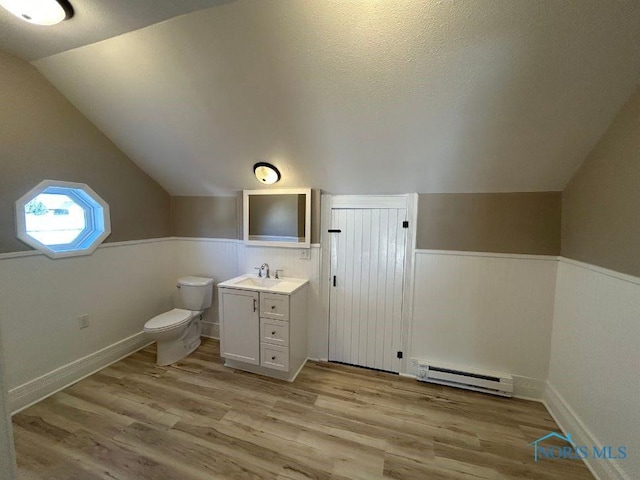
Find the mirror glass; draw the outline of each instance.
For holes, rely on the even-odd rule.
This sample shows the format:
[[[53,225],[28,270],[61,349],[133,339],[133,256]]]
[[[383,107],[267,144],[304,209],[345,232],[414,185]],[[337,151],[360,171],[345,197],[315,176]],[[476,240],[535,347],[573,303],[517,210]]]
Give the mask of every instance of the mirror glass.
[[[281,190],[257,191],[244,191],[244,212],[245,216],[244,227],[244,238],[246,244],[299,247],[308,247],[310,243],[310,189],[279,189]]]

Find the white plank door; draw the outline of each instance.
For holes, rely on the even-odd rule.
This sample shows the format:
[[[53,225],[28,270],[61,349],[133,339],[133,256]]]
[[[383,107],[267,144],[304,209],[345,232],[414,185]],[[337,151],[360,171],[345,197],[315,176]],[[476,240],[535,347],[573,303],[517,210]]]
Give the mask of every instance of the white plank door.
[[[406,229],[402,226],[406,218],[406,208],[333,208],[331,229],[341,231],[331,234],[331,269],[329,343],[329,360],[394,372],[399,372],[400,362],[396,354],[401,350],[403,285],[406,247]]]

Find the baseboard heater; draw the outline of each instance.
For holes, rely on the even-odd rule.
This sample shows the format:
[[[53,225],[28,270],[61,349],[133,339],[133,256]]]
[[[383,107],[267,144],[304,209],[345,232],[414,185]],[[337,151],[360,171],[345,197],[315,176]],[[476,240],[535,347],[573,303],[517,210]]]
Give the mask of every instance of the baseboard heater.
[[[427,363],[418,360],[413,362],[417,369],[417,373],[416,378],[421,381],[482,392],[507,397],[511,397],[513,393],[513,380],[511,375],[491,372],[484,372],[445,365]]]

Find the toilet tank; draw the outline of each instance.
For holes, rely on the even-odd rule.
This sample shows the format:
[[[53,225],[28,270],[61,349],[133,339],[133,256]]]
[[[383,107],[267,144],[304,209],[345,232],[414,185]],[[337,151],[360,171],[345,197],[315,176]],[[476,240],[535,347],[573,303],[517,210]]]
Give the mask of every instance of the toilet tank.
[[[204,277],[187,276],[178,278],[178,287],[180,290],[180,294],[184,304],[184,308],[194,311],[200,311],[211,307],[212,303],[213,279]]]

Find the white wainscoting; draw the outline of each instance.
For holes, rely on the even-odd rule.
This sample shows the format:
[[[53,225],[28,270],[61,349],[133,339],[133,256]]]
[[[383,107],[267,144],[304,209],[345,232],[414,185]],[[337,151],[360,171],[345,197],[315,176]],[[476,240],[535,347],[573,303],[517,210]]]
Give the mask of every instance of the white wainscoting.
[[[11,410],[8,404],[7,399],[5,394],[7,390],[5,381],[6,375],[6,366],[2,352],[2,336],[0,331],[0,470],[7,480],[16,479],[16,474],[15,469],[16,465],[16,461],[11,420]]]
[[[640,279],[583,263],[561,258],[558,269],[549,378],[545,404],[565,432],[571,433],[576,444],[590,446],[626,446],[629,456],[626,460],[610,461],[588,459],[587,463],[596,477],[602,479],[640,479],[640,354]]]
[[[174,285],[173,270],[173,239],[160,239],[118,244],[98,248],[92,255],[52,260],[42,254],[0,258],[0,316],[3,339],[3,351],[6,364],[6,383],[14,408],[51,393],[60,384],[72,382],[86,371],[78,365],[65,371],[64,378],[39,383],[33,394],[29,386],[34,380],[44,378],[56,370],[99,352],[141,332],[147,319],[171,308]],[[134,341],[126,344],[115,353],[121,357],[140,347],[141,343]],[[77,317],[88,313],[89,327],[80,329]],[[101,361],[108,363],[114,357],[107,355]],[[91,365],[93,369],[100,367],[98,362]]]
[[[408,358],[417,358],[454,365],[512,374],[515,378],[515,395],[541,400],[548,371],[557,263],[557,257],[425,250],[416,250],[413,304],[413,320],[410,326]]]
[[[239,241],[231,239],[183,238],[176,238],[174,244],[173,271],[174,282],[181,276],[195,275],[213,278],[214,282],[213,303],[211,308],[205,312],[203,319],[203,335],[214,338],[219,338],[219,328],[217,284],[238,275],[238,249]],[[182,307],[179,291],[174,288],[174,306]]]

